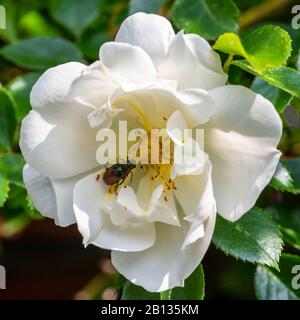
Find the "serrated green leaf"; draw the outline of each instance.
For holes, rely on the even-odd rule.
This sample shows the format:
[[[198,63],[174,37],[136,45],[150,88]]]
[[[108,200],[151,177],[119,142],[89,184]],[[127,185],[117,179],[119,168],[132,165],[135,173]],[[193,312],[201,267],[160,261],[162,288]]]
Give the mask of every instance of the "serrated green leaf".
[[[233,1],[229,0],[177,0],[173,6],[172,15],[172,20],[177,27],[186,31],[186,32],[199,34],[207,39],[213,39],[226,32],[237,32],[239,25],[239,11]]]
[[[5,203],[8,198],[9,190],[9,182],[7,178],[3,175],[0,172],[0,207],[2,207]]]
[[[282,113],[289,104],[292,98],[292,96],[288,93],[284,91],[269,84],[263,80],[259,78],[254,78],[256,79],[252,82],[251,89],[260,94],[270,101],[275,106],[276,110],[280,113]]]
[[[53,18],[67,29],[72,32],[75,37],[79,38],[82,34],[85,29],[94,21],[99,17],[100,11],[100,0],[84,0],[86,1],[78,0],[52,0],[50,7],[50,12]]]
[[[166,0],[150,0],[152,1],[146,0],[130,0],[129,5],[129,14],[133,14],[137,12],[154,13],[156,13],[162,5],[163,5],[168,1]]]
[[[240,39],[238,35],[231,33],[226,33],[220,36],[213,47],[214,49],[233,55],[243,56],[255,69],[262,71],[269,68],[279,67],[285,65],[292,49],[290,36],[285,30],[277,26],[267,25],[262,27],[261,27],[247,35],[244,39]]]
[[[293,182],[293,180],[291,177],[289,172],[282,162],[279,162],[278,164],[275,172],[270,183],[271,186],[275,189],[280,191],[284,191],[291,192],[295,193]]]
[[[294,247],[300,250],[300,210],[299,206],[291,204],[286,203],[282,203],[271,207],[267,209],[271,213],[274,220],[279,226],[284,239],[287,242]]]
[[[21,67],[34,70],[41,70],[56,66],[63,63],[74,61],[84,62],[82,54],[78,48],[72,43],[66,40],[59,38],[41,37],[39,38],[33,38],[19,41],[4,47],[0,50],[0,53],[3,57]]]
[[[242,40],[246,52],[248,57],[251,57],[250,62],[259,70],[263,70],[269,68],[277,67],[285,65],[291,53],[292,48],[291,45],[291,39],[287,31],[277,26],[267,25],[257,29]]]
[[[257,298],[260,300],[300,300],[300,257],[295,255],[287,254],[283,254],[281,257],[279,266],[280,268],[280,272],[269,268],[265,266],[258,266],[256,271],[255,278],[255,287]]]
[[[31,108],[30,104],[30,100],[29,98],[32,87],[41,75],[41,73],[36,72],[32,72],[24,75],[19,76],[15,78],[10,82],[8,83],[7,88],[11,93],[15,101],[16,107],[16,115],[18,120],[20,120],[27,115]]]
[[[218,216],[213,238],[213,243],[226,254],[241,260],[250,262],[263,264],[277,268],[280,255],[282,248],[282,238],[279,229],[273,220],[270,214],[258,208],[253,208],[236,222],[230,222],[219,216]]]
[[[23,158],[20,154],[4,154],[0,156],[0,173],[4,175],[10,182],[18,186],[23,187],[24,187],[22,175],[23,167],[25,163],[24,159]]]
[[[289,172],[290,172],[291,177],[293,180],[293,189],[295,193],[300,193],[300,157],[298,157],[284,161],[284,164]]]
[[[300,85],[299,87],[300,79],[300,72],[291,68],[287,67],[271,68],[260,72],[252,66],[245,60],[233,60],[232,64],[237,66],[246,71],[264,80],[270,84],[283,90],[287,92],[296,97],[300,98]]]
[[[24,213],[24,209],[27,209],[27,192],[25,188],[21,186],[19,186],[15,184],[10,184],[10,190],[9,197],[5,204],[5,206],[4,215],[5,219],[9,219],[9,215],[18,215],[20,211],[21,215],[25,215]]]
[[[128,280],[123,289],[121,300],[160,300],[160,294],[158,293],[149,292],[143,288],[139,286],[135,285],[129,281]]]
[[[2,87],[0,87],[0,146],[6,150],[10,150],[11,149],[11,145],[17,125],[16,116],[13,99],[12,98],[8,91],[6,90]]]
[[[36,220],[43,220],[44,218],[41,214],[41,213],[36,210],[33,204],[33,202],[31,198],[27,195],[26,198],[26,204],[25,211],[31,219]]]

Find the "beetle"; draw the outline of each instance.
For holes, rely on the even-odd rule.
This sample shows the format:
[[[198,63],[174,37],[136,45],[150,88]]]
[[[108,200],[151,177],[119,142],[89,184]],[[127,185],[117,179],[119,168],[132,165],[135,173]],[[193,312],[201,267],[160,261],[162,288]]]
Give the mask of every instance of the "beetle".
[[[122,184],[130,173],[132,176],[132,171],[136,166],[136,164],[131,160],[124,164],[120,163],[115,164],[107,168],[103,176],[103,180],[108,186],[116,185],[115,190],[117,190],[118,186]]]

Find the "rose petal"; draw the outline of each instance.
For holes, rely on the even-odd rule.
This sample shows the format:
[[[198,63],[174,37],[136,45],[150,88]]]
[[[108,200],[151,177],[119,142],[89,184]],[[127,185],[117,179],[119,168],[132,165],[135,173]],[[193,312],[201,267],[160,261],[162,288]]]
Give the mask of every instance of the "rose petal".
[[[166,55],[168,47],[170,41],[175,35],[172,27],[169,21],[165,18],[157,15],[151,14],[146,14],[140,12],[132,15],[125,20],[122,24],[117,34],[116,39],[117,42],[123,42],[131,44],[137,46],[141,47],[151,58],[156,65],[160,63]]]
[[[122,82],[130,81],[138,83],[142,83],[154,79],[156,75],[156,71],[154,66],[149,56],[139,47],[134,46],[126,43],[110,42],[102,45],[100,49],[100,59],[108,70],[114,74],[119,75]]]
[[[126,226],[116,226],[111,221],[109,213],[105,212],[105,206],[116,196],[108,193],[107,187],[102,180],[96,181],[97,172],[83,179],[75,185],[74,194],[74,210],[79,230],[83,236],[83,241],[85,245],[91,243],[102,248],[106,249],[124,251],[140,251],[152,246],[155,240],[155,229],[153,224],[145,223],[137,223]]]
[[[167,56],[163,62],[158,67],[160,78],[169,79],[176,79],[178,83],[178,89],[195,88],[208,90],[225,84],[228,76],[223,72],[220,58],[217,53],[215,53],[204,39],[196,35],[184,35],[183,32],[179,32],[171,42],[169,47]]]
[[[282,123],[272,104],[261,96],[244,87],[231,85],[217,88],[209,93],[218,107],[218,111],[207,127],[205,134],[205,151],[208,153],[213,166],[212,176],[214,192],[218,211],[224,218],[233,221],[238,219],[254,205],[258,197],[273,176],[280,156],[280,152],[276,148],[282,133]]]

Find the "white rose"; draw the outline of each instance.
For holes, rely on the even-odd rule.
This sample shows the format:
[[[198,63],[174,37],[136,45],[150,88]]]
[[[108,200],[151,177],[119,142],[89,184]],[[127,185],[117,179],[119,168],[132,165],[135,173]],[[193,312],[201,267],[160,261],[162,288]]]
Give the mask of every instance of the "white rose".
[[[88,66],[73,62],[47,70],[34,86],[31,93],[32,110],[22,123],[20,145],[27,164],[24,169],[24,180],[28,191],[37,209],[47,217],[53,218],[58,225],[66,226],[76,222],[86,245],[91,243],[99,247],[112,250],[112,261],[117,270],[131,281],[151,291],[160,291],[184,285],[184,281],[200,263],[210,243],[214,227],[216,212],[231,221],[237,220],[253,206],[261,192],[269,182],[275,170],[280,154],[276,148],[282,132],[281,121],[272,104],[261,96],[242,86],[225,85],[227,77],[223,72],[219,57],[204,39],[196,35],[179,33],[175,35],[170,23],[164,18],[156,15],[137,13],[124,20],[114,42],[106,43],[100,49],[100,61]],[[205,156],[201,161],[191,154],[192,162],[179,165],[174,164],[140,169],[138,165],[132,172],[132,183],[129,178],[118,189],[117,195],[98,175],[102,168],[96,160],[96,153],[100,143],[96,141],[97,131],[109,127],[117,131],[119,120],[126,120],[130,128],[142,128],[146,130],[166,128],[175,144],[179,143],[177,137],[171,133],[172,129],[204,128],[204,148]]]

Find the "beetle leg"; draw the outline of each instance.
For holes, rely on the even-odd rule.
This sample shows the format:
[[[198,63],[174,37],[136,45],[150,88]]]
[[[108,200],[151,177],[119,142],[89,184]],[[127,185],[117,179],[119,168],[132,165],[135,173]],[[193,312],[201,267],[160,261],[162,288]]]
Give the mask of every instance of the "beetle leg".
[[[125,181],[126,179],[126,177],[123,179],[122,180],[120,183],[121,186]]]
[[[130,178],[130,183],[132,183],[133,177],[133,173],[131,169],[130,173],[131,177]]]
[[[117,192],[119,185],[119,180],[115,186],[115,194],[118,195],[118,192]]]

